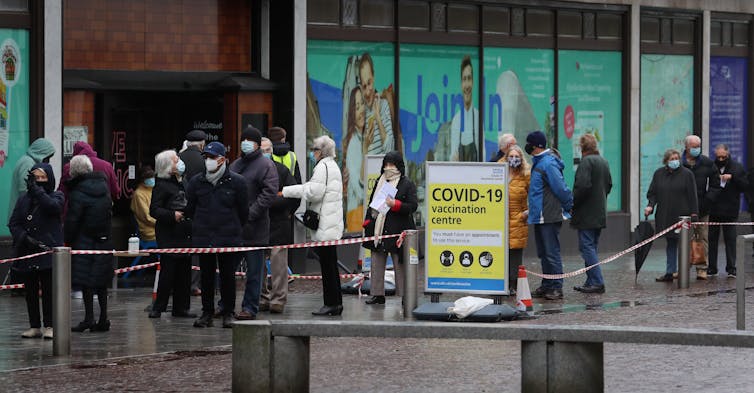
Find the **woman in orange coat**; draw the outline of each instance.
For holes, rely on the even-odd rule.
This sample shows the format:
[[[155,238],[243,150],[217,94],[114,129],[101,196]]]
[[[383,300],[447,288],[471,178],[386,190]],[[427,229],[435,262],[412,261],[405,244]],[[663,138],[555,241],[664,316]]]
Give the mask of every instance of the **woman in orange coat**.
[[[525,160],[523,152],[518,145],[514,145],[510,149],[507,156],[497,162],[507,162],[509,167],[509,200],[508,204],[509,220],[509,250],[508,273],[509,287],[514,293],[516,289],[517,279],[517,272],[523,260],[523,249],[527,246],[528,232],[527,218],[528,214],[528,206],[527,202],[531,171],[529,163]]]

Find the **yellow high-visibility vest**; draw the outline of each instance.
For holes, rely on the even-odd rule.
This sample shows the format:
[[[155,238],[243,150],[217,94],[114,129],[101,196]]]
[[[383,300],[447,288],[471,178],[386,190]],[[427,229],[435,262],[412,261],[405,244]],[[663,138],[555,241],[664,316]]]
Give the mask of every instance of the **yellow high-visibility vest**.
[[[295,153],[293,151],[289,151],[285,156],[278,156],[273,154],[272,157],[273,160],[282,164],[288,168],[292,175],[295,175],[296,157]]]

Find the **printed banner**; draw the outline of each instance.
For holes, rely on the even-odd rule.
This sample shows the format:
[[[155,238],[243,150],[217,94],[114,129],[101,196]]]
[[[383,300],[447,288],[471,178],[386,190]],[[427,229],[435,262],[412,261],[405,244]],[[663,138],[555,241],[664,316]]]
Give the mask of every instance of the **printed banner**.
[[[309,40],[307,50],[308,87],[307,92],[307,148],[317,136],[326,135],[335,140],[337,160],[341,164],[344,186],[344,207],[346,232],[359,232],[364,218],[362,206],[364,198],[365,181],[363,174],[364,157],[369,154],[384,154],[390,151],[403,149],[397,110],[394,106],[394,47],[392,43],[380,43],[345,41],[331,41]],[[312,169],[314,163],[308,162],[308,170]]]
[[[487,294],[508,294],[507,264],[508,260],[507,166],[494,163],[458,163],[426,162],[427,183],[426,264],[425,290],[429,292],[457,292]]]
[[[0,29],[0,57],[2,64],[0,71],[0,183],[7,185],[0,189],[0,222],[0,236],[9,236],[10,233],[6,224],[12,211],[9,207],[9,194],[11,187],[7,186],[11,184],[16,161],[25,154],[29,144],[29,43],[29,30],[17,29]]]
[[[613,187],[607,199],[607,211],[621,211],[622,157],[622,56],[620,52],[608,52],[563,50],[558,52],[559,60],[558,96],[559,110],[559,141],[558,148],[565,164],[563,173],[569,187],[573,187],[574,176],[581,156],[579,140],[583,134],[594,134],[600,154],[611,162],[610,171],[613,183]]]
[[[646,205],[646,194],[655,171],[663,166],[662,162],[665,150],[672,148],[682,152],[684,138],[693,132],[693,89],[694,85],[693,56],[644,54],[641,57],[641,93],[640,103],[641,107],[640,126],[640,195],[641,207]]]
[[[553,51],[548,49],[484,48],[484,71],[485,75],[484,88],[484,146],[485,162],[498,153],[497,141],[499,136],[506,133],[514,134],[519,145],[523,146],[528,133],[535,130],[544,131],[548,138],[548,143],[551,147],[554,141],[554,66]]]
[[[710,64],[710,145],[709,155],[714,158],[714,147],[719,144],[727,144],[730,149],[731,157],[735,160],[742,163],[746,168],[747,160],[747,106],[748,102],[747,89],[747,81],[748,63],[746,58],[728,57],[711,57]]]

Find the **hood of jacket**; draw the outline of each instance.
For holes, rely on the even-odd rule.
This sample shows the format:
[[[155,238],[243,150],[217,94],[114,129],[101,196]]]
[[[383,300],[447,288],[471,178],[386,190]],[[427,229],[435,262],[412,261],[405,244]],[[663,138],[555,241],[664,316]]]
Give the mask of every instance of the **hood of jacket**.
[[[541,165],[542,164],[548,164],[551,162],[555,163],[558,167],[560,171],[563,171],[564,167],[563,161],[555,155],[551,149],[544,150],[544,152],[537,156],[532,156],[532,162],[533,162],[532,166],[540,165],[540,161],[542,161]]]
[[[279,142],[273,144],[273,154],[277,156],[283,156],[287,154],[291,151],[291,149],[290,145],[286,142]]]
[[[384,168],[386,164],[390,163],[396,166],[402,176],[405,176],[405,164],[402,155],[397,151],[391,151],[384,156],[382,165],[381,170],[381,174],[384,173]]]
[[[93,149],[87,142],[79,141],[74,144],[73,151],[73,155],[85,155],[89,157],[97,157],[97,153]]]
[[[68,181],[68,188],[73,192],[77,191],[94,198],[99,198],[106,194],[109,198],[109,191],[105,174],[95,171],[75,177]]]
[[[27,155],[31,157],[36,163],[40,163],[46,158],[52,156],[55,152],[55,148],[52,142],[44,138],[38,138],[31,144],[27,150]]]
[[[56,182],[52,166],[47,163],[39,163],[34,165],[31,169],[31,171],[38,169],[42,169],[46,174],[48,179],[47,183],[43,187],[46,193],[50,193],[54,191]]]

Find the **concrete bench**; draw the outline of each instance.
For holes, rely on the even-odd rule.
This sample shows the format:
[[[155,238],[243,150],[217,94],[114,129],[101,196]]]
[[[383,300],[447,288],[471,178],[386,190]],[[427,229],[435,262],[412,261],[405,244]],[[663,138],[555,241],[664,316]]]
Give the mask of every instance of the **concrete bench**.
[[[507,324],[377,321],[324,321],[262,320],[235,322],[233,330],[232,373],[232,392],[309,392],[310,354],[310,337],[358,337],[511,340],[521,341],[522,392],[602,392],[604,388],[603,361],[603,343],[658,344],[754,348],[754,333],[742,331],[711,331],[691,329],[600,326],[570,326]]]

